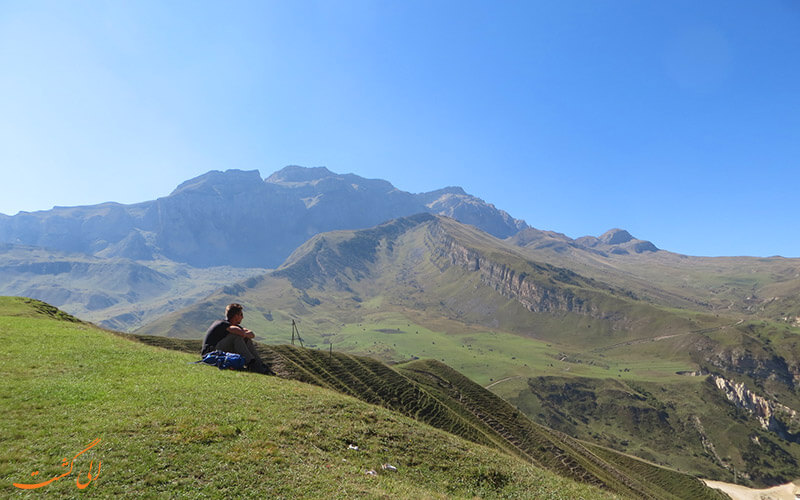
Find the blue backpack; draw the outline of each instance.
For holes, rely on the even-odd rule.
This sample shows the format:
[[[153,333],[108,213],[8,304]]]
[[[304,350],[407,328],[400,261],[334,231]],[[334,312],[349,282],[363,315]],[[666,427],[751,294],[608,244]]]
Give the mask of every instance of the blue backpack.
[[[245,358],[240,354],[225,352],[217,349],[216,351],[210,352],[204,355],[202,360],[198,361],[197,363],[202,362],[211,365],[216,366],[220,369],[233,369],[238,370],[244,368],[245,364]]]

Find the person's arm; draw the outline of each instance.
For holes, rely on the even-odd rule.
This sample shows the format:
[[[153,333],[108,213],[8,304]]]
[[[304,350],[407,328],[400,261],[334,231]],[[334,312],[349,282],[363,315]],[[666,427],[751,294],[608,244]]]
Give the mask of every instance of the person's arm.
[[[256,335],[250,330],[237,325],[231,325],[226,329],[229,333],[240,336],[247,339],[253,339]]]

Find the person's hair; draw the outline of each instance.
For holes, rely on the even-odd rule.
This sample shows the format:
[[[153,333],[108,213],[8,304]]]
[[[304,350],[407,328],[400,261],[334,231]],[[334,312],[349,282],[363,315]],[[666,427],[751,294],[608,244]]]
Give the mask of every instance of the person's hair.
[[[227,306],[225,311],[227,320],[230,320],[236,315],[243,312],[243,305],[236,303],[232,303]]]

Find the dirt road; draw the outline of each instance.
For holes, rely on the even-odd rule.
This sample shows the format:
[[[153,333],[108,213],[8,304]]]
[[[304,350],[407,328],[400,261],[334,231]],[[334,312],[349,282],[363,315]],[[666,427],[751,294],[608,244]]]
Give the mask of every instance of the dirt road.
[[[702,480],[710,487],[719,489],[726,493],[734,500],[796,500],[796,494],[800,494],[800,486],[790,483],[772,488],[759,490],[733,484],[716,481],[706,480]]]

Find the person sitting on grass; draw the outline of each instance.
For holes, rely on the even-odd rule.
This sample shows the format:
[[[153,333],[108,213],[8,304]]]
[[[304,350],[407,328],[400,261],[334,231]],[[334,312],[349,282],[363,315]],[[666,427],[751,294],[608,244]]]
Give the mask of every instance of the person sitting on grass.
[[[236,303],[232,303],[227,306],[225,311],[226,319],[213,322],[205,334],[201,355],[217,350],[239,354],[244,357],[247,370],[259,373],[271,373],[271,371],[260,358],[252,340],[256,336],[252,331],[239,325],[243,319],[243,305]]]

